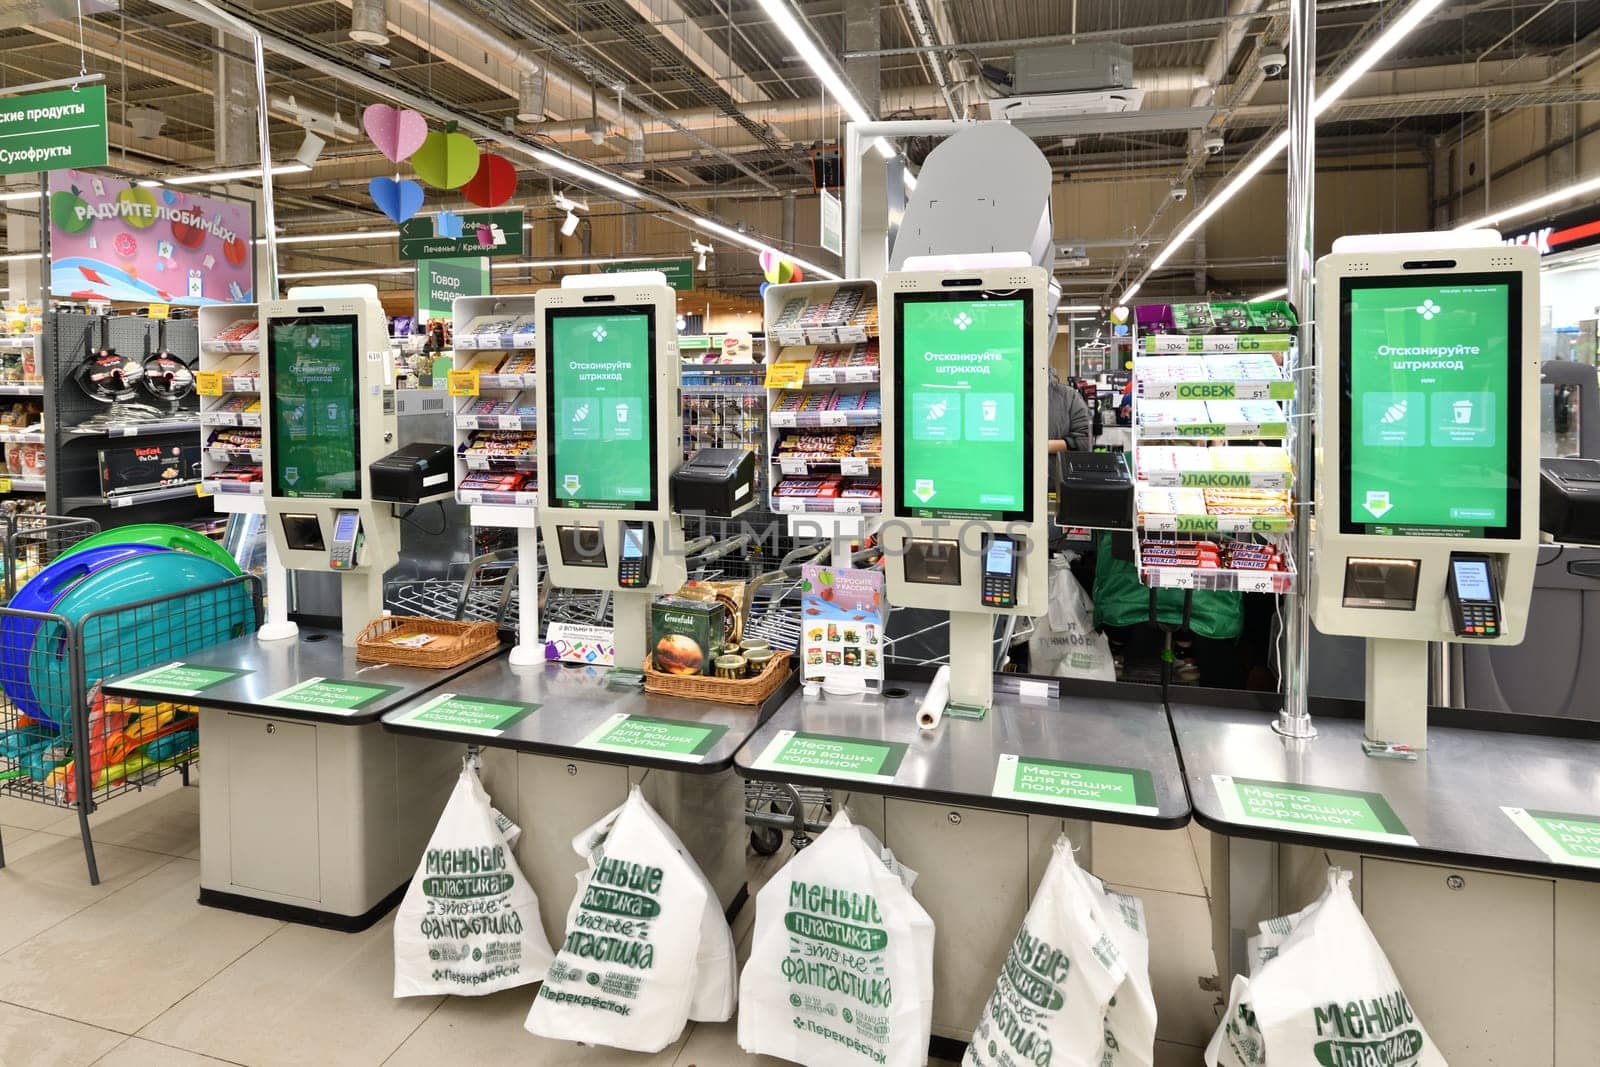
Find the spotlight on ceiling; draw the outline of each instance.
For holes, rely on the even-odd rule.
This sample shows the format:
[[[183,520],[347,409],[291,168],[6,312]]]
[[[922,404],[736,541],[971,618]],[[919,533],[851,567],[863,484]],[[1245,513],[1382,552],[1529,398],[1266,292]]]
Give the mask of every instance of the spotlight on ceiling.
[[[308,129],[305,131],[304,138],[294,157],[296,161],[308,167],[312,167],[325,149],[327,143],[322,137]]]
[[[151,139],[158,136],[166,120],[166,114],[161,109],[145,106],[140,106],[127,109],[126,120],[136,136],[141,139]]]
[[[707,269],[707,257],[713,251],[713,247],[707,243],[702,242],[697,239],[692,239],[691,244],[692,249],[698,256],[697,270],[703,271]]]
[[[566,213],[560,228],[562,236],[572,236],[577,230],[580,220],[578,211],[588,211],[590,207],[586,203],[574,200],[563,193],[557,193],[554,197],[555,206]]]

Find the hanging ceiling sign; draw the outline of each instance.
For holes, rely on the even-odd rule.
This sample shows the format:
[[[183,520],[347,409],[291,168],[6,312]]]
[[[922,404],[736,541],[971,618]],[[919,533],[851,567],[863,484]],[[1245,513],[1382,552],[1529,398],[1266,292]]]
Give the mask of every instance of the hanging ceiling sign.
[[[694,288],[694,258],[689,258],[674,259],[618,262],[597,265],[601,273],[627,273],[643,271],[659,271],[665,273],[668,286],[678,291],[686,291]]]
[[[76,88],[0,99],[0,174],[33,173],[71,168],[104,166],[108,161],[106,103],[105,85],[81,85]]]
[[[519,210],[465,213],[443,212],[433,215],[411,217],[399,225],[398,254],[401,260],[520,256],[524,253],[523,213]]]

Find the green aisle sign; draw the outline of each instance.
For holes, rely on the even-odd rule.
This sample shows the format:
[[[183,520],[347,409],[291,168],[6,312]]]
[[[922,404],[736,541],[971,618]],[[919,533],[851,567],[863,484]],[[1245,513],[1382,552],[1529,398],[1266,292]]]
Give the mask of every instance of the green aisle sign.
[[[753,764],[757,768],[775,771],[796,771],[824,777],[888,782],[894,779],[908,746],[904,743],[785,730],[778,733]]]
[[[726,725],[691,722],[619,713],[608,718],[600,726],[578,742],[579,747],[608,750],[684,762],[701,762],[728,730]]]
[[[66,169],[78,169],[104,166],[108,162],[106,90],[103,84],[9,98],[0,102],[0,175]]]
[[[466,213],[459,216],[461,237],[439,237],[436,232],[439,227],[437,215],[416,215],[400,224],[398,234],[398,257],[403,260],[474,258],[480,256],[499,257],[524,255],[523,213],[519,210]]]
[[[1546,856],[1552,862],[1600,869],[1600,816],[1556,812],[1508,807],[1501,807],[1503,811]]]
[[[418,260],[416,268],[416,316],[419,324],[434,319],[449,319],[452,315],[453,301],[456,297],[484,295],[490,293],[490,276],[489,261],[486,257],[444,260],[434,259]]]
[[[242,669],[203,667],[176,661],[125,679],[117,685],[165,695],[195,696],[208,689],[253,672]]]
[[[598,269],[604,273],[629,273],[643,271],[659,271],[665,273],[667,284],[676,291],[686,291],[694,288],[694,259],[690,257],[673,259],[620,262],[600,264]]]
[[[398,724],[434,728],[449,732],[496,736],[539,709],[541,704],[486,699],[452,693],[444,693],[394,720]]]
[[[1215,775],[1211,776],[1227,820],[1283,831],[1415,846],[1416,842],[1382,794]]]
[[[1155,815],[1159,813],[1152,775],[1147,770],[1091,764],[1067,762],[1006,753],[999,757],[991,795],[998,798]]]
[[[265,706],[328,713],[354,713],[386,695],[401,691],[399,686],[313,677],[263,699],[260,703]]]

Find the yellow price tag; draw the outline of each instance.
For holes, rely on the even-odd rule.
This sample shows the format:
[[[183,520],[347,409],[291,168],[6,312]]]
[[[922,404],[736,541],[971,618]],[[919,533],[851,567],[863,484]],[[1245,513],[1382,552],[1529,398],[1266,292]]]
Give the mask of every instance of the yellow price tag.
[[[170,305],[164,303],[150,304],[148,310],[148,318],[154,320],[164,320],[169,318],[170,314]]]
[[[0,493],[9,493],[12,489],[12,481],[8,478],[0,478]]]
[[[195,488],[197,497],[203,498],[209,496],[210,494],[206,492],[202,484],[196,484]]]
[[[219,396],[223,394],[223,375],[219,372],[197,372],[196,377],[196,390],[199,395],[208,396]]]
[[[448,393],[452,396],[478,396],[480,391],[479,382],[479,372],[475,370],[449,370],[448,375]]]
[[[805,361],[782,361],[768,365],[765,380],[765,388],[772,389],[796,388],[804,385],[807,370],[809,363]]]

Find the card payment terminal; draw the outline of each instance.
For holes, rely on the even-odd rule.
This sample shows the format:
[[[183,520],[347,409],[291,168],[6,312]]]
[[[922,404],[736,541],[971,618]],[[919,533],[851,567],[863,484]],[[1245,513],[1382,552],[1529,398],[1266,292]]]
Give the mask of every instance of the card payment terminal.
[[[358,561],[363,537],[359,511],[342,509],[335,512],[333,542],[329,552],[329,566],[336,570],[351,569]]]
[[[652,552],[652,525],[647,522],[623,522],[621,533],[621,544],[617,578],[619,586],[626,588],[647,588],[650,583],[650,563]]]
[[[1500,604],[1493,566],[1489,556],[1451,553],[1447,582],[1447,594],[1455,635],[1465,638],[1492,638],[1500,635]]]
[[[987,607],[1007,608],[1017,606],[1017,578],[1018,568],[1016,543],[1010,536],[996,535],[989,539],[985,550],[982,578],[982,602]]]

